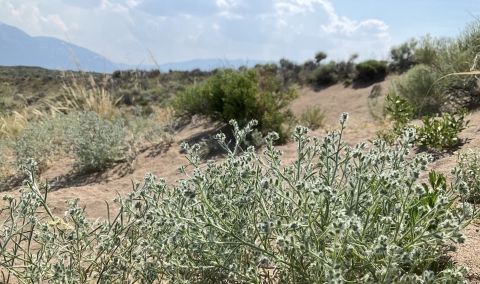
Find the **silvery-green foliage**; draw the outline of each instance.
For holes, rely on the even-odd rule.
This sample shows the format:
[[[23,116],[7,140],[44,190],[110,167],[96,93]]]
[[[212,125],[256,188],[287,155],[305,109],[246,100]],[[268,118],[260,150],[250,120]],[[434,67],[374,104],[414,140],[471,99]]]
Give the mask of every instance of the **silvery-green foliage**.
[[[15,278],[56,283],[83,283],[90,280],[99,283],[153,283],[167,280],[172,283],[464,283],[465,269],[451,265],[444,267],[441,258],[453,243],[466,240],[460,231],[472,216],[471,207],[463,201],[457,209],[452,202],[467,193],[460,169],[453,169],[454,182],[448,187],[444,176],[431,172],[426,183],[419,183],[420,172],[427,170],[430,157],[425,155],[406,158],[415,135],[414,129],[405,130],[396,149],[391,149],[384,141],[376,140],[370,149],[364,142],[350,148],[341,140],[348,116],[344,113],[341,118],[341,130],[330,132],[322,139],[307,137],[308,129],[300,126],[295,129],[294,139],[297,144],[298,159],[291,164],[282,164],[282,151],[272,145],[278,134],[270,133],[266,138],[266,148],[260,156],[252,146],[242,151],[240,146],[256,122],[251,123],[241,130],[233,120],[235,147],[228,147],[224,133],[215,136],[226,153],[224,162],[200,164],[199,145],[182,144],[190,164],[179,168],[186,176],[172,187],[164,180],[147,173],[143,185],[135,183],[133,192],[114,200],[120,207],[120,213],[106,221],[92,222],[87,220],[77,200],[69,202],[70,208],[63,217],[53,216],[34,179],[34,167],[29,168],[30,180],[19,201],[7,195],[9,216],[0,228],[2,266]],[[26,250],[33,244],[40,244],[40,251]],[[15,259],[24,266],[13,266]]]
[[[467,189],[469,193],[468,197],[468,201],[477,204],[480,202],[480,158],[477,152],[471,149],[466,152],[458,152],[458,163],[459,167],[462,171],[463,176],[467,186]]]
[[[176,122],[173,120],[161,123],[158,122],[158,115],[154,113],[145,118],[142,115],[142,110],[141,106],[135,106],[135,114],[134,118],[128,121],[128,127],[132,134],[133,140],[132,142],[137,144],[143,141],[147,141],[153,144],[158,144],[164,142],[168,144],[172,142],[176,127],[177,127]]]
[[[66,126],[73,122],[70,116],[57,116],[56,117],[52,117],[36,122],[31,122],[23,131],[13,143],[14,153],[17,165],[24,164],[29,158],[33,158],[38,163],[37,167],[39,171],[43,171],[47,168],[48,164],[52,162],[55,156],[61,152],[66,143],[66,139],[64,131]]]
[[[68,137],[71,142],[71,147],[70,151],[74,155],[75,161],[73,165],[76,169],[86,172],[93,172],[105,169],[118,162],[131,161],[133,154],[130,150],[131,146],[127,139],[130,133],[121,118],[113,122],[107,119],[102,119],[94,111],[84,111],[76,114],[76,119],[78,123],[68,127],[67,132]]]

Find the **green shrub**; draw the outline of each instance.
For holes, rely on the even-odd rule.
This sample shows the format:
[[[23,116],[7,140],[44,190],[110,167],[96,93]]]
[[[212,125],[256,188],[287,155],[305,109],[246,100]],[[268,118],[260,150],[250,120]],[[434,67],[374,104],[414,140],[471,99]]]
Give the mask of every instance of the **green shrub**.
[[[45,171],[51,164],[57,156],[63,152],[68,142],[65,132],[66,128],[73,122],[71,117],[63,115],[57,115],[59,116],[47,118],[41,121],[29,123],[17,138],[13,141],[14,154],[17,166],[26,163],[27,159],[32,158],[37,161],[37,170],[41,172]]]
[[[336,75],[335,67],[336,65],[334,61],[331,61],[330,63],[323,65],[318,66],[312,73],[310,76],[310,80],[308,81],[312,84],[321,85],[327,85],[332,84],[337,82],[338,78],[337,73]]]
[[[349,86],[353,83],[352,79],[348,78],[349,79],[345,79],[343,82],[343,84],[345,88]]]
[[[418,43],[415,39],[411,39],[397,46],[392,47],[390,51],[390,55],[391,61],[388,67],[392,70],[402,73],[406,71],[418,62],[415,60],[416,47]]]
[[[460,142],[458,134],[468,126],[469,121],[464,119],[468,113],[466,109],[460,109],[456,115],[452,114],[443,114],[441,118],[425,116],[422,119],[423,125],[416,128],[418,134],[415,143],[427,148],[447,148],[457,146]],[[386,95],[384,107],[388,115],[390,115],[393,122],[391,129],[377,132],[377,136],[392,145],[400,135],[409,127],[414,127],[409,124],[413,116],[415,109],[407,100],[392,93]]]
[[[459,167],[462,170],[463,176],[468,186],[469,190],[469,194],[468,201],[472,203],[479,204],[480,202],[480,158],[476,151],[470,149],[466,152],[457,152],[457,159]]]
[[[335,71],[339,79],[345,79],[345,81],[350,80],[352,79],[354,74],[355,65],[354,61],[358,58],[358,54],[356,53],[351,55],[348,61],[341,61],[336,63],[335,67]]]
[[[462,107],[468,107],[477,105],[480,100],[480,90],[478,87],[478,80],[475,75],[451,76],[444,76],[448,74],[478,70],[475,61],[478,51],[480,32],[480,22],[473,21],[455,38],[434,38],[430,36],[425,36],[420,38],[415,49],[415,60],[419,63],[424,65],[423,69],[423,73],[431,73],[420,76],[425,78],[426,82],[421,82],[422,79],[418,79],[413,85],[409,86],[410,92],[410,96],[415,97],[419,96],[420,100],[425,100],[423,104],[427,103],[433,106],[433,110],[428,107],[424,110],[421,108],[418,109],[422,111],[421,115],[433,115],[441,106],[443,112],[451,112]],[[432,91],[428,92],[429,87],[432,87]],[[441,80],[435,80],[441,78]]]
[[[385,102],[383,106],[386,115],[389,115],[391,120],[393,121],[392,128],[385,131],[381,131],[377,132],[377,136],[385,141],[391,145],[396,141],[397,137],[402,135],[406,128],[407,129],[410,122],[413,116],[415,109],[406,99],[398,96],[392,93],[387,93],[385,98]]]
[[[271,131],[279,133],[282,141],[286,139],[288,135],[288,128],[284,125],[294,120],[293,114],[284,108],[293,100],[298,97],[298,93],[293,89],[282,91],[280,82],[276,81],[275,77],[269,72],[261,73],[259,71],[252,69],[242,73],[232,70],[221,70],[214,76],[210,78],[202,85],[192,87],[178,94],[173,100],[172,104],[178,114],[185,115],[204,114],[212,118],[226,123],[232,119],[235,119],[243,124],[252,119],[258,120],[259,124],[259,130],[265,134]]]
[[[308,107],[302,114],[300,120],[300,124],[304,125],[313,130],[315,130],[319,128],[320,127],[324,126],[326,115],[325,117],[325,112],[323,111],[318,107]]]
[[[368,81],[379,79],[384,79],[387,74],[387,67],[385,63],[380,61],[374,60],[370,60],[363,62],[356,65],[355,67],[358,73],[357,75],[359,79],[363,80]]]
[[[317,65],[319,65],[321,61],[327,58],[327,54],[324,52],[320,51],[315,54],[315,61]]]
[[[445,101],[445,94],[435,82],[439,78],[439,74],[435,72],[430,68],[423,65],[417,65],[410,69],[409,71],[393,81],[395,95],[406,98],[410,104],[416,106],[416,111],[415,115],[429,115],[441,112],[441,108]]]
[[[427,183],[419,181],[420,174],[426,170],[431,157],[427,155],[418,155],[409,160],[406,156],[415,132],[406,130],[397,149],[391,149],[385,142],[377,140],[367,152],[365,142],[348,148],[341,139],[347,118],[345,113],[341,121],[341,130],[332,132],[322,139],[307,137],[308,128],[297,127],[294,136],[299,157],[291,164],[281,164],[282,151],[272,145],[278,134],[269,133],[265,152],[259,157],[251,147],[239,155],[238,146],[251,130],[252,123],[242,130],[234,123],[237,148],[229,149],[223,134],[216,135],[220,145],[228,152],[225,161],[220,163],[209,161],[206,166],[199,166],[198,145],[182,145],[193,168],[187,175],[186,166],[179,169],[186,175],[172,188],[166,180],[147,174],[143,186],[136,182],[131,193],[113,200],[120,208],[117,215],[105,221],[88,221],[77,199],[68,202],[70,209],[62,216],[54,216],[47,202],[48,188],[41,190],[34,178],[32,164],[28,169],[30,179],[18,200],[8,195],[3,198],[8,202],[6,218],[0,225],[0,236],[4,241],[0,253],[3,275],[12,279],[37,283],[84,283],[88,281],[103,283],[308,283],[465,283],[466,269],[443,261],[445,253],[454,248],[455,242],[465,242],[461,231],[473,217],[471,205],[465,202],[466,187],[459,170],[454,170],[453,182],[448,186],[444,176],[431,171]],[[460,197],[458,207],[452,205]]]
[[[434,117],[424,116],[422,119],[423,125],[418,128],[418,136],[417,143],[428,148],[445,148],[457,146],[460,142],[458,134],[468,126],[469,121],[464,119],[468,113],[466,109],[461,109],[456,116],[452,114],[444,114],[439,120]]]
[[[75,160],[73,167],[82,172],[94,172],[103,170],[119,162],[131,162],[133,158],[134,154],[131,149],[131,145],[127,140],[131,133],[129,132],[122,119],[113,122],[109,120],[100,118],[97,114],[91,111],[84,111],[74,115],[77,123],[74,127],[70,126],[66,132],[71,143],[70,151],[73,155]]]

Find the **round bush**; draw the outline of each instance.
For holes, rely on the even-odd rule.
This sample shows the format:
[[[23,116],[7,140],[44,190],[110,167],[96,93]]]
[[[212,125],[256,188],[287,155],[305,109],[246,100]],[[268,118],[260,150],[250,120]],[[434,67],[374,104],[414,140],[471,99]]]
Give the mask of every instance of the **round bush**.
[[[386,76],[387,72],[387,67],[385,63],[380,61],[374,60],[370,60],[363,62],[356,65],[356,69],[358,72],[358,77],[363,80],[369,81],[378,79],[382,79]]]

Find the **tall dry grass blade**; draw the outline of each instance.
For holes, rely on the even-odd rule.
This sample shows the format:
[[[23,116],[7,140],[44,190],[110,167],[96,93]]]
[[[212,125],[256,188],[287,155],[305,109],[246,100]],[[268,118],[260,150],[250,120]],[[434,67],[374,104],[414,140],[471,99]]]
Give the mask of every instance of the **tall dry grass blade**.
[[[28,121],[26,117],[26,115],[23,115],[16,111],[13,111],[11,115],[5,116],[0,118],[0,137],[7,137],[11,138],[15,137],[20,133],[22,132],[24,128],[28,125]]]

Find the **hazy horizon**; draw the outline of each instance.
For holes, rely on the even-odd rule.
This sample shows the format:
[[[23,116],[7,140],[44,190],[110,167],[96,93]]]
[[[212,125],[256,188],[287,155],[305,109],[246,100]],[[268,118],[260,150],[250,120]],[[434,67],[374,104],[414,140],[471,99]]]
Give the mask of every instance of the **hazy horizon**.
[[[346,59],[351,53],[359,53],[361,58],[387,59],[389,48],[410,38],[429,34],[440,37],[454,37],[480,14],[480,5],[472,0],[457,2],[443,0],[439,1],[385,1],[381,2],[370,0],[352,2],[345,0],[334,1],[320,0],[221,0],[200,1],[196,0],[165,0],[160,3],[154,0],[53,0],[47,1],[24,0],[20,1],[0,0],[0,18],[3,23],[17,27],[32,36],[48,36],[64,40],[99,53],[115,63],[153,65],[152,55],[159,64],[211,58],[276,61],[283,57],[300,63],[314,57],[315,52],[324,51],[329,55],[328,59],[337,60]]]

